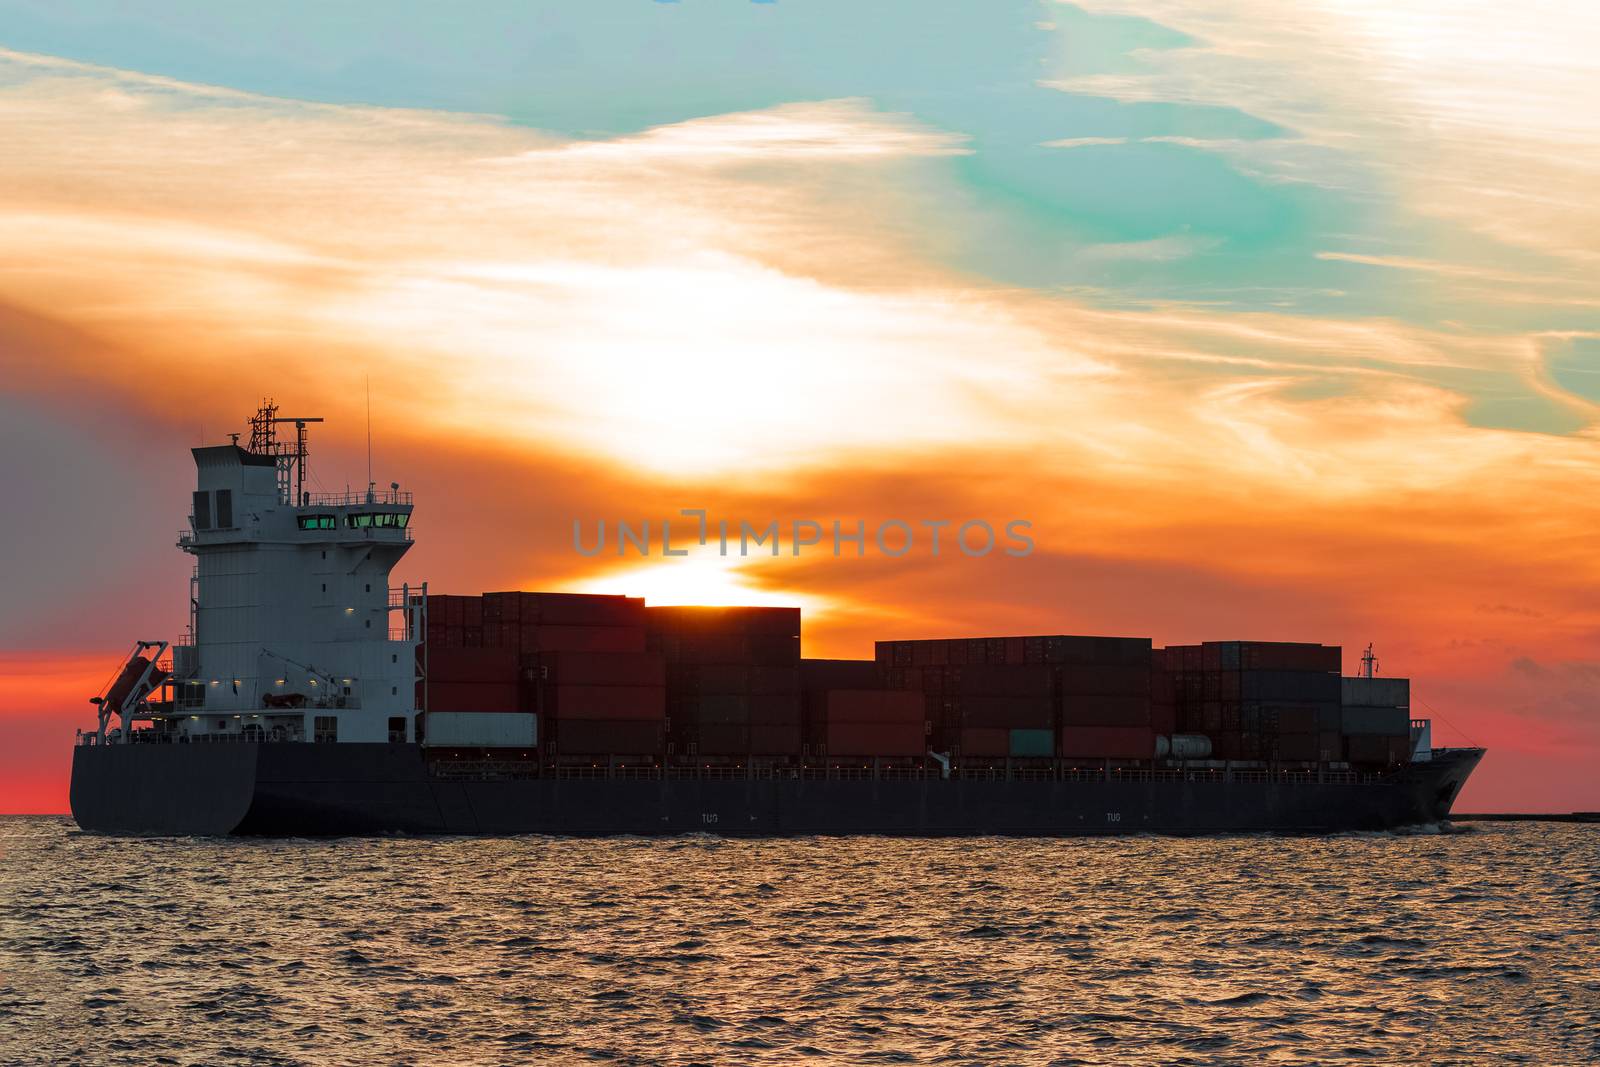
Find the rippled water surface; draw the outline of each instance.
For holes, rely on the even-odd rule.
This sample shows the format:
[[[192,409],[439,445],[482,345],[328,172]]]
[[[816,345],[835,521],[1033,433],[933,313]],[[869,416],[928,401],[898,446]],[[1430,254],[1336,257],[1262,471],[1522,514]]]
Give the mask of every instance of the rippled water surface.
[[[1475,1062],[1590,1063],[1600,1056],[1600,827],[1485,824],[1453,834],[1282,838],[1059,840],[569,840],[565,839],[123,840],[78,834],[66,819],[0,818],[0,1062],[880,1064]]]

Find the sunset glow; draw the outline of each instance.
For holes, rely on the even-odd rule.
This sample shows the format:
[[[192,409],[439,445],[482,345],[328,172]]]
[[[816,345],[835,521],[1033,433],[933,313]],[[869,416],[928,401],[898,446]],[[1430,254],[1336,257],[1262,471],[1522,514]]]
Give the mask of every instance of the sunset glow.
[[[1137,633],[1162,643],[1251,637],[1343,643],[1348,673],[1368,641],[1436,712],[1435,739],[1489,745],[1460,810],[1600,808],[1591,768],[1600,740],[1600,119],[1600,15],[1592,4],[1084,0],[988,10],[982,33],[960,11],[834,12],[830,31],[800,4],[638,5],[639,30],[574,6],[539,29],[586,49],[599,69],[555,74],[499,50],[493,27],[441,30],[427,65],[384,67],[384,42],[331,36],[321,59],[299,57],[294,27],[321,9],[197,17],[195,25],[120,43],[114,5],[23,19],[0,42],[0,411],[12,520],[0,535],[10,588],[0,615],[0,716],[17,739],[0,759],[0,811],[63,811],[70,745],[94,689],[133,637],[176,637],[186,620],[187,563],[171,545],[185,515],[192,445],[224,442],[263,395],[329,420],[313,434],[316,490],[365,484],[368,388],[373,416],[373,480],[417,492],[416,546],[397,573],[445,593],[517,588],[633,594],[656,604],[800,605],[808,655],[871,656],[873,639],[1003,633]],[[572,550],[572,522],[674,515],[700,506],[737,520],[1030,520],[1038,551],[1026,559],[960,555],[585,557]],[[712,78],[713,61],[732,64],[748,91]],[[806,63],[771,61],[778,40]],[[908,19],[929,42],[903,48]]]

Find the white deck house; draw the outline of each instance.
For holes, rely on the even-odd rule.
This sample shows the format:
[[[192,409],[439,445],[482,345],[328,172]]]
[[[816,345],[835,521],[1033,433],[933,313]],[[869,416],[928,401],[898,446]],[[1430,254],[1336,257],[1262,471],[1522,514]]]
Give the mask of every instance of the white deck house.
[[[417,642],[424,631],[425,589],[390,588],[389,574],[411,545],[412,497],[393,486],[388,490],[317,496],[300,490],[306,453],[304,423],[311,420],[278,419],[269,404],[257,416],[250,450],[234,444],[193,448],[198,477],[188,529],[179,533],[178,546],[195,557],[189,639],[173,647],[170,702],[117,702],[137,718],[171,718],[171,740],[407,741],[416,739]],[[292,445],[275,440],[272,422],[297,422],[298,441]],[[116,739],[130,739],[126,719]]]

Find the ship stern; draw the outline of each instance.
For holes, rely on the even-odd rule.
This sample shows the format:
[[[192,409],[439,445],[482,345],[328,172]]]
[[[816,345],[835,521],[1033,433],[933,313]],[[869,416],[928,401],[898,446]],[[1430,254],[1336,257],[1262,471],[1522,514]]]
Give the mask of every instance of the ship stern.
[[[245,743],[187,744],[135,744],[78,745],[74,748],[70,789],[71,812],[81,831],[123,835],[181,836],[216,836],[234,833],[250,808],[256,782],[257,745]]]

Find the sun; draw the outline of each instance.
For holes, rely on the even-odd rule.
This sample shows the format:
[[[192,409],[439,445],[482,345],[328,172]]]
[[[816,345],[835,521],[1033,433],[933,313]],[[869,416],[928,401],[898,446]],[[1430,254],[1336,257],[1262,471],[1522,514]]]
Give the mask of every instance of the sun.
[[[765,588],[757,584],[750,573],[754,559],[721,556],[713,546],[695,547],[688,556],[654,560],[564,582],[563,591],[644,597],[649,606],[699,605],[716,606],[800,607],[807,618],[826,613],[829,603],[826,598],[811,594]]]

